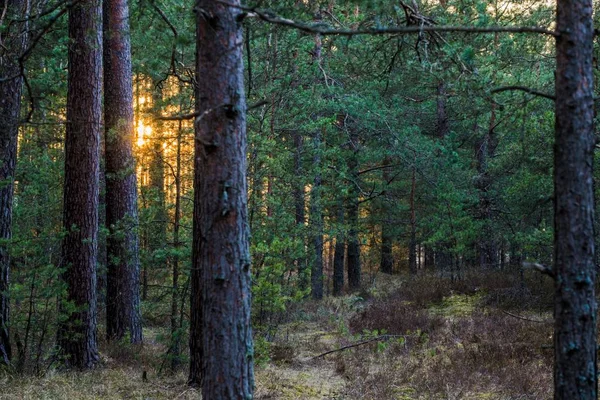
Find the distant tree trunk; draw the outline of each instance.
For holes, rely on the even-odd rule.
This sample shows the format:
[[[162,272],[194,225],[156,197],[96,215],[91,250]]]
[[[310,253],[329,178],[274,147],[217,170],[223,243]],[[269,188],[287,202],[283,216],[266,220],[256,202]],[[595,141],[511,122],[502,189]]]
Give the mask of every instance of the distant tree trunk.
[[[428,245],[424,246],[424,269],[428,270],[433,268],[434,264],[434,252]]]
[[[181,146],[183,129],[181,120],[179,122],[177,137],[176,157],[175,180],[175,208],[174,213],[173,236],[174,247],[175,253],[172,259],[172,287],[171,310],[171,370],[175,371],[179,365],[180,361],[180,335],[179,331],[180,321],[178,324],[179,278],[179,253],[181,244],[180,239],[181,207]]]
[[[559,0],[557,7],[557,43],[555,144],[554,149],[555,223],[555,305],[554,309],[555,325],[554,342],[555,364],[554,369],[555,399],[565,400],[570,399],[597,399],[597,366],[596,323],[597,305],[595,295],[596,269],[594,262],[594,208],[593,169],[595,138],[593,126],[594,110],[592,58],[593,54],[594,27],[592,21],[592,0],[571,1]]]
[[[342,200],[338,206],[337,211],[337,216],[338,232],[335,239],[335,243],[333,267],[334,270],[333,275],[333,295],[338,296],[342,294],[344,283],[344,265],[346,245],[344,232],[344,205]]]
[[[247,216],[246,153],[246,108],[243,79],[242,38],[241,20],[244,12],[235,7],[240,5],[240,0],[233,0],[230,6],[209,0],[200,0],[196,3],[197,43],[196,74],[198,78],[196,89],[196,111],[202,113],[203,118],[197,119],[195,126],[194,220],[193,239],[191,289],[190,352],[190,385],[202,384],[202,398],[207,399],[252,399],[254,385],[252,332],[250,324],[250,309],[251,305],[249,235]]]
[[[351,141],[352,153],[348,162],[348,167],[351,179],[347,209],[349,231],[348,232],[347,264],[349,288],[352,290],[360,289],[361,285],[360,245],[358,236],[359,214],[359,195],[358,180],[359,176],[358,171],[358,160],[357,156],[358,148],[358,138],[356,134],[351,134]]]
[[[413,162],[411,182],[410,201],[410,232],[409,255],[409,271],[411,275],[416,275],[417,271],[417,255],[416,248],[417,244],[416,239],[416,216],[415,203],[416,181],[416,153],[415,151]]]
[[[137,202],[137,184],[133,146],[134,126],[131,56],[129,33],[129,13],[127,0],[104,0],[104,66],[106,191],[106,222],[110,232],[107,242],[107,289],[106,326],[108,339],[122,339],[129,332],[131,343],[142,343],[142,336],[140,305],[140,271]]]
[[[314,132],[313,143],[314,150],[313,163],[313,168],[315,174],[310,194],[310,228],[313,245],[314,257],[311,266],[311,293],[313,299],[322,299],[323,294],[323,214],[321,200],[321,185],[322,181],[321,170],[321,150],[323,133],[319,128]],[[322,69],[322,38],[318,33],[314,38],[315,43],[312,54],[312,62],[318,64]],[[314,19],[315,23],[321,22],[321,11],[317,10]]]
[[[384,215],[381,226],[381,258],[380,269],[382,273],[391,274],[393,273],[393,261],[392,246],[393,238],[392,233],[393,229],[392,222],[389,216],[389,212],[388,208],[384,206],[382,210],[383,215]],[[390,181],[390,167],[385,167],[382,172],[384,184]],[[383,196],[383,204],[386,205],[389,201],[388,196]],[[390,159],[387,157],[384,161],[384,165],[390,164]]]
[[[149,177],[148,192],[150,196],[149,206],[152,211],[151,229],[146,234],[145,242],[147,243],[147,249],[151,256],[149,262],[145,264],[142,273],[142,299],[146,300],[148,296],[148,283],[150,276],[152,270],[158,270],[162,264],[156,258],[156,252],[164,248],[167,241],[167,226],[168,218],[166,209],[165,192],[165,174],[162,143],[158,135],[163,129],[161,122],[157,119],[155,129],[155,134],[150,145],[152,149],[149,164]],[[154,85],[155,90],[152,92],[154,113],[157,116],[161,115],[162,90]]]
[[[99,0],[84,0],[73,5],[69,12],[69,63],[67,105],[67,120],[65,144],[64,227],[66,234],[63,244],[63,264],[66,269],[64,276],[67,284],[67,303],[62,305],[65,320],[61,319],[58,334],[58,342],[65,365],[81,369],[92,368],[98,361],[96,333],[97,314],[96,277],[99,184],[99,151],[102,109],[101,101],[102,77],[102,8]]]
[[[298,132],[294,132],[293,138],[294,140],[294,173],[296,181],[294,184],[293,192],[295,211],[295,220],[298,231],[299,239],[303,245],[303,250],[305,245],[305,238],[304,234],[305,222],[305,193],[304,184],[302,177],[304,172],[302,163],[303,143],[303,138],[302,134]],[[307,285],[306,278],[307,274],[306,267],[306,257],[300,257],[296,259],[300,288],[305,290]]]
[[[8,78],[0,81],[0,364],[10,364],[11,352],[9,329],[10,303],[8,292],[10,280],[10,261],[7,242],[11,237],[14,178],[17,154],[17,145],[23,78],[20,74],[20,67],[18,61],[27,44],[27,28],[25,23],[15,23],[13,28],[8,30],[3,37],[2,49],[0,49],[0,78]],[[23,0],[0,0],[0,8],[6,12],[5,17],[17,20],[22,19],[28,15],[27,2]]]
[[[320,129],[315,133],[314,140],[314,155],[313,166],[315,170],[315,178],[311,189],[310,208],[310,225],[314,253],[314,257],[311,268],[311,291],[313,299],[323,299],[323,216],[321,200],[321,143],[322,135]]]
[[[447,97],[446,89],[446,85],[443,81],[439,81],[437,89],[437,119],[436,134],[438,138],[443,139],[446,137],[449,132],[449,126],[447,113],[446,109]]]

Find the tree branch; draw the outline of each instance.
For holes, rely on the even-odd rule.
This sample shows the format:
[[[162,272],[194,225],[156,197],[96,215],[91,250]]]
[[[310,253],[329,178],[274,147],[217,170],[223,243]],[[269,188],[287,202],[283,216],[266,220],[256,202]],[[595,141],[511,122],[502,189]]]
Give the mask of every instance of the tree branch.
[[[522,264],[524,268],[528,268],[536,270],[541,273],[549,276],[553,279],[555,279],[555,275],[554,271],[551,267],[545,266],[539,263],[537,263],[523,262]]]
[[[296,21],[281,17],[269,10],[252,7],[237,5],[221,0],[216,0],[217,2],[233,8],[236,8],[248,13],[248,16],[254,16],[266,22],[296,29],[313,34],[346,36],[363,35],[368,35],[411,34],[425,32],[453,32],[476,33],[498,33],[502,32],[511,33],[535,33],[558,37],[558,32],[541,27],[513,26],[467,27],[469,26],[411,26],[379,28],[347,29],[334,29],[322,23],[314,24],[310,24]]]
[[[313,360],[330,354],[348,349],[356,347],[377,341],[388,340],[392,338],[401,338],[399,337],[405,338],[410,335],[381,335],[370,339],[355,343],[345,346],[332,350],[327,351],[316,356],[312,357]]]
[[[503,92],[508,91],[522,91],[527,93],[533,95],[545,98],[554,101],[556,100],[556,97],[553,95],[541,92],[524,86],[502,86],[504,87],[499,87],[491,90],[491,93],[494,94]]]
[[[503,310],[499,310],[503,313],[509,316],[522,320],[530,322],[538,323],[543,324],[552,324],[552,322],[544,321],[540,320],[536,320],[524,317],[514,314],[508,312]]]
[[[198,117],[201,119],[207,114],[215,110],[210,108],[209,110],[202,112],[196,112],[185,114],[178,114],[170,116],[163,116],[155,117],[156,120],[167,121],[176,121],[189,120]],[[246,112],[270,103],[268,101],[262,100],[246,108]]]

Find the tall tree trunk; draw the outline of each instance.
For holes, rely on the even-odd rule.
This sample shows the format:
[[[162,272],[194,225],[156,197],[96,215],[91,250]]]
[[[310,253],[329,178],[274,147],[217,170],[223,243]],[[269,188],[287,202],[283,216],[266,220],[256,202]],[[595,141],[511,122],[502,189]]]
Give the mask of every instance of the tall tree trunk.
[[[443,81],[439,81],[437,89],[437,115],[436,134],[438,138],[443,139],[446,137],[449,131],[449,126],[447,113],[446,108],[447,98],[446,85]]]
[[[314,141],[314,155],[313,166],[315,170],[315,175],[313,185],[311,190],[310,205],[310,224],[312,240],[313,244],[314,256],[311,269],[311,291],[313,299],[323,299],[323,216],[321,200],[321,146],[322,134],[319,129],[315,134]]]
[[[296,180],[294,184],[293,192],[295,211],[295,220],[299,238],[302,245],[302,252],[304,252],[305,244],[305,195],[304,182],[302,178],[303,174],[302,156],[303,152],[303,138],[302,134],[298,132],[294,132],[293,136],[294,142],[294,174]],[[304,290],[307,286],[306,256],[300,256],[296,260],[300,289]]]
[[[315,131],[313,140],[314,148],[313,166],[315,175],[310,195],[310,224],[314,255],[313,261],[311,265],[311,291],[313,299],[322,299],[323,295],[323,214],[321,200],[321,185],[322,181],[321,172],[321,154],[322,132],[320,129]],[[322,68],[322,38],[318,33],[315,37],[315,44],[312,55],[312,61]],[[314,20],[316,23],[321,21],[320,9],[315,15]]]
[[[131,55],[129,28],[129,12],[127,0],[104,0],[104,64],[106,193],[106,221],[110,232],[107,242],[107,292],[106,323],[108,339],[122,339],[129,332],[131,343],[142,343],[142,336],[140,305],[140,271],[137,202],[137,185],[135,163],[133,152],[133,127],[134,123],[133,106]]]
[[[556,107],[556,124],[554,155],[555,215],[554,219],[555,229],[554,243],[555,249],[555,304],[554,308],[555,326],[554,341],[555,365],[554,369],[555,399],[597,399],[597,368],[596,321],[597,305],[595,297],[596,268],[594,264],[594,212],[593,167],[595,139],[593,125],[594,110],[592,56],[594,33],[592,18],[592,0],[569,1],[559,0],[557,8],[557,32]]]
[[[173,244],[175,252],[172,261],[172,288],[171,311],[171,370],[175,371],[179,365],[180,361],[180,338],[178,318],[179,284],[179,266],[180,234],[181,206],[181,145],[183,129],[181,120],[179,122],[177,137],[176,159],[175,180],[175,206],[173,230]]]
[[[164,248],[167,241],[167,229],[168,217],[166,208],[165,193],[165,168],[163,157],[162,141],[160,140],[159,133],[163,131],[163,125],[159,119],[155,123],[155,133],[150,144],[152,150],[150,155],[148,180],[149,206],[152,211],[151,229],[145,235],[145,240],[150,257],[149,262],[144,265],[142,273],[142,300],[147,300],[148,294],[148,282],[153,271],[160,270],[162,264],[162,260],[157,260],[156,252]],[[161,116],[162,90],[154,84],[154,89],[152,93],[153,103],[153,113],[157,116]]]
[[[106,178],[105,157],[105,146],[104,135],[101,135],[100,142],[99,199],[99,219],[98,244],[97,267],[97,296],[98,310],[106,309],[107,268],[107,236],[105,228],[107,227],[106,218]]]
[[[202,384],[203,399],[252,399],[254,382],[252,333],[250,321],[251,308],[249,234],[247,215],[246,153],[246,108],[243,79],[242,38],[241,20],[244,14],[239,8],[240,0],[233,0],[230,6],[209,0],[199,0],[196,4],[197,41],[196,72],[196,111],[203,114],[195,123],[194,222],[192,260],[190,347],[190,385]]]
[[[84,0],[72,6],[69,12],[69,63],[67,105],[67,121],[65,147],[64,218],[63,224],[66,234],[63,244],[63,264],[66,269],[67,297],[62,309],[64,321],[61,319],[58,334],[58,342],[64,362],[67,367],[92,368],[98,361],[96,333],[97,314],[96,275],[99,189],[99,151],[102,107],[101,103],[102,77],[102,8],[99,0]]]
[[[348,167],[351,180],[347,206],[348,226],[347,270],[349,286],[350,290],[356,290],[360,288],[361,282],[360,248],[358,235],[359,215],[359,195],[358,180],[359,176],[358,171],[358,160],[357,156],[358,150],[358,138],[356,134],[352,132],[351,137],[351,154],[348,163]]]
[[[343,198],[338,206],[337,213],[338,232],[336,236],[333,267],[334,268],[333,277],[333,295],[338,296],[342,294],[344,283],[344,264],[346,245],[344,232],[344,209]]]
[[[393,263],[392,244],[393,240],[392,229],[393,225],[389,213],[390,211],[386,204],[390,201],[386,193],[382,198],[383,204],[384,206],[382,210],[383,217],[381,227],[381,255],[380,270],[382,273],[391,274],[393,273]],[[383,181],[386,186],[390,180],[390,167],[386,167],[382,169]],[[390,165],[390,158],[386,157],[384,161],[384,165]]]
[[[16,23],[6,30],[2,27],[3,42],[0,51],[0,78],[6,78],[0,81],[0,364],[10,364],[11,350],[9,330],[10,302],[9,296],[10,270],[10,261],[8,249],[6,242],[11,239],[12,213],[14,181],[17,153],[17,145],[23,78],[20,74],[20,67],[18,61],[27,44],[27,32],[26,24]],[[26,0],[0,0],[0,8],[6,12],[4,18],[20,20],[27,16],[28,12]]]
[[[416,153],[415,151],[413,162],[411,182],[410,201],[410,232],[409,255],[409,271],[411,275],[416,275],[417,271],[417,253],[416,248],[417,244],[416,239],[416,216],[415,203],[416,181]]]

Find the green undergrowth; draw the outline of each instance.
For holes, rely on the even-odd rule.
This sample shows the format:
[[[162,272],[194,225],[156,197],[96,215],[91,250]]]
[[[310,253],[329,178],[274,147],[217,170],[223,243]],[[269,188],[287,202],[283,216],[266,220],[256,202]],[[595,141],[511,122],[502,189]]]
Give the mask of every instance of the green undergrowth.
[[[513,290],[508,281],[492,281],[485,286],[477,276],[470,281],[449,282],[429,277],[378,276],[373,287],[362,292],[316,302],[311,300],[290,306],[279,323],[264,329],[256,329],[256,399],[400,399],[546,399],[551,397],[552,376],[551,325],[529,322],[510,315],[518,315],[537,320],[547,320],[548,310],[539,310],[535,290],[528,294],[536,306],[529,307],[524,301],[520,310],[502,308],[512,303]],[[21,376],[0,372],[1,399],[198,399],[200,394],[186,385],[186,365],[172,375],[164,362],[166,330],[148,327],[145,331],[144,347],[132,347],[125,343],[111,344],[101,343],[102,363],[97,370],[84,373],[60,373],[51,369],[42,377]]]

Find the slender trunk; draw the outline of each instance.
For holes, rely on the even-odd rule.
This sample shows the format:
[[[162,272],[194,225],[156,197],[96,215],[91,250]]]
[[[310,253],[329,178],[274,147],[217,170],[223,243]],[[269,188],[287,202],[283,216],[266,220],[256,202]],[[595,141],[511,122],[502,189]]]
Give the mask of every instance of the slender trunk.
[[[559,0],[557,8],[557,50],[555,121],[556,128],[554,153],[555,223],[555,304],[554,311],[555,323],[554,344],[555,364],[554,369],[555,399],[597,399],[597,366],[596,323],[597,305],[595,295],[596,267],[594,263],[594,213],[593,168],[595,138],[593,126],[594,110],[592,65],[594,30],[592,19],[592,0],[571,1]]]
[[[361,282],[360,248],[358,235],[359,215],[359,209],[358,174],[358,160],[357,156],[358,150],[358,137],[354,132],[351,136],[351,154],[348,163],[348,167],[351,179],[347,208],[348,224],[349,228],[348,233],[347,264],[348,281],[350,290],[356,290],[360,288]]]
[[[127,0],[104,0],[104,66],[106,187],[106,222],[110,232],[107,242],[107,289],[106,326],[108,339],[123,339],[128,332],[131,343],[142,343],[139,284],[140,272],[137,202],[137,184],[133,144],[134,125],[130,38],[129,37],[129,12]]]
[[[84,0],[72,6],[69,12],[69,63],[67,105],[67,121],[65,147],[64,218],[63,224],[66,234],[64,239],[62,256],[67,287],[67,296],[62,306],[63,317],[58,330],[58,344],[66,367],[91,368],[99,361],[96,336],[97,311],[96,281],[99,183],[99,147],[101,130],[102,46],[102,8],[99,0]]]
[[[270,65],[271,67],[269,71],[271,84],[274,84],[277,78],[277,74],[278,38],[276,31],[269,35],[270,59]],[[273,204],[272,206],[273,196],[274,176],[270,171],[267,178],[267,191],[266,195],[267,213],[267,217],[269,218],[273,217]],[[269,125],[270,131],[270,140],[275,141],[275,122],[277,111],[277,92],[273,91],[271,99],[270,116],[270,121]],[[270,160],[274,156],[269,153]]]
[[[156,260],[156,252],[164,248],[167,241],[167,227],[168,217],[166,209],[165,194],[165,174],[162,143],[159,139],[158,134],[163,131],[162,124],[157,120],[155,128],[155,133],[150,144],[151,150],[149,165],[149,180],[148,184],[149,204],[151,211],[152,218],[151,223],[151,228],[146,234],[147,249],[150,254],[150,261],[144,265],[142,283],[142,299],[146,301],[148,294],[148,283],[151,279],[152,272],[161,269],[162,261]],[[154,115],[161,115],[162,91],[154,85],[155,89],[152,93],[153,101]]]
[[[417,271],[416,248],[416,217],[415,202],[416,180],[416,152],[414,156],[411,181],[410,204],[410,232],[409,255],[409,270],[411,275],[416,275]]]
[[[181,154],[182,126],[182,122],[179,120],[177,139],[175,181],[175,186],[176,190],[175,197],[175,207],[173,233],[174,248],[175,252],[172,261],[172,288],[171,311],[171,370],[175,371],[179,365],[180,361],[180,337],[178,321],[178,303],[179,299],[178,295],[179,289],[179,262],[180,236],[179,237],[181,214]]]
[[[198,0],[196,8],[197,37],[196,64],[196,111],[204,113],[205,117],[196,121],[195,130],[194,219],[191,288],[190,355],[190,385],[202,384],[202,398],[207,399],[252,399],[254,382],[252,332],[250,324],[250,308],[251,304],[249,234],[247,215],[246,156],[246,110],[243,75],[241,18],[243,13],[237,7],[241,1],[233,0],[231,6],[208,0]]]
[[[323,295],[323,214],[321,200],[321,185],[322,181],[321,170],[321,150],[323,131],[317,130],[314,134],[313,142],[314,151],[313,166],[315,175],[310,195],[310,225],[313,244],[314,256],[311,268],[311,291],[313,299],[322,299]],[[312,55],[312,61],[322,68],[322,37],[318,34],[314,37],[315,43]],[[314,20],[316,23],[321,20],[320,11],[315,14]]]
[[[298,132],[294,132],[294,145],[295,149],[294,156],[294,173],[296,181],[294,185],[293,192],[295,211],[295,220],[297,228],[298,239],[302,246],[302,252],[304,252],[305,244],[305,200],[304,183],[302,177],[304,172],[302,163],[303,143],[303,138],[302,134]],[[296,259],[299,281],[299,285],[302,290],[306,289],[307,285],[306,257],[299,257]]]
[[[447,113],[446,108],[447,99],[446,86],[444,82],[440,81],[437,88],[437,119],[436,134],[438,138],[443,139],[446,137],[449,131],[449,126]]]
[[[310,220],[314,253],[314,257],[311,270],[311,291],[313,299],[322,299],[323,295],[323,216],[321,200],[321,143],[322,135],[320,130],[315,133],[314,142],[314,155],[313,166],[315,170],[315,177],[311,191],[310,206]]]
[[[381,227],[381,253],[380,270],[382,273],[391,274],[393,273],[393,263],[394,263],[392,251],[392,246],[393,238],[392,229],[393,225],[390,216],[390,211],[388,205],[390,201],[386,191],[386,193],[382,198],[382,202],[383,206],[381,211],[383,216]],[[387,186],[391,179],[390,175],[391,171],[391,167],[385,167],[382,171],[383,184]],[[392,162],[388,156],[383,161],[384,165],[388,165]]]
[[[430,247],[426,245],[424,248],[424,269],[429,270],[433,268],[434,264],[434,252]]]
[[[14,181],[17,153],[17,143],[23,79],[19,74],[20,70],[18,59],[26,46],[27,34],[25,24],[15,24],[14,32],[9,30],[3,38],[3,47],[0,51],[0,78],[16,77],[0,81],[0,364],[10,364],[11,352],[9,329],[10,303],[9,297],[10,271],[10,264],[9,251],[7,243],[11,238],[13,196],[14,190]],[[6,11],[6,18],[22,19],[27,13],[26,1],[21,0],[2,0],[0,3],[1,9]]]
[[[343,201],[341,201],[337,210],[337,216],[338,232],[336,236],[334,257],[333,266],[334,270],[333,275],[333,295],[338,296],[342,294],[344,283],[344,269],[345,249],[346,245],[345,241],[345,237],[343,233],[344,217],[344,208]]]

